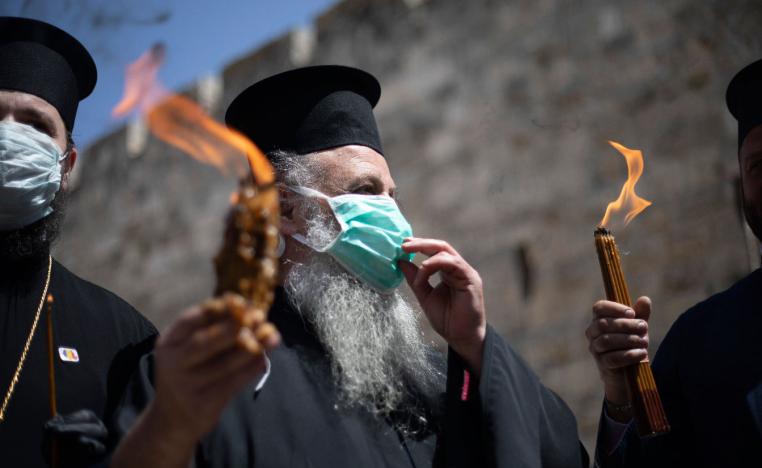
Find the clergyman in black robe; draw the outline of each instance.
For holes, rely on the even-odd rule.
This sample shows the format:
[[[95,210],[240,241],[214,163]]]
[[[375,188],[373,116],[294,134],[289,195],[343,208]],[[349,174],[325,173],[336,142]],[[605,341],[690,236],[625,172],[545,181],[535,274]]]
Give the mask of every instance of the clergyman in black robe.
[[[107,435],[103,421],[108,420],[142,354],[148,351],[157,333],[154,327],[128,304],[111,293],[74,275],[50,256],[50,246],[58,234],[63,215],[68,177],[78,155],[71,137],[78,102],[89,95],[95,84],[95,66],[85,48],[67,33],[46,23],[22,18],[0,17],[0,399],[0,465],[4,467],[43,467],[53,445],[44,446],[45,434],[58,445],[58,466],[81,466],[104,454]],[[52,296],[52,350],[58,415],[52,418],[50,402],[47,295]]]
[[[283,248],[276,299],[269,316],[282,335],[282,346],[267,351],[267,359],[245,361],[229,327],[207,325],[203,310],[192,309],[182,315],[159,340],[153,355],[142,360],[140,371],[131,382],[114,424],[116,433],[125,434],[112,459],[112,467],[185,466],[193,458],[199,467],[248,466],[263,467],[407,467],[587,467],[587,454],[578,439],[576,421],[567,406],[545,386],[486,321],[480,276],[453,247],[440,240],[413,237],[393,198],[396,190],[385,161],[372,112],[381,92],[377,80],[367,73],[347,67],[321,66],[289,71],[254,84],[231,103],[225,121],[254,140],[270,156],[281,191],[281,229]],[[406,280],[433,328],[449,345],[446,358],[438,356],[423,342],[415,310],[395,287]],[[419,267],[409,261],[413,253],[428,257]],[[438,272],[442,281],[433,286],[428,279]],[[248,379],[235,380],[248,371]]]
[[[627,414],[621,415],[606,402],[599,427],[596,461],[600,467],[762,467],[762,360],[759,348],[762,341],[762,271],[758,269],[726,290],[696,305],[680,316],[672,326],[656,353],[652,366],[655,379],[672,430],[667,434],[640,440]],[[738,154],[746,219],[757,238],[762,240],[762,61],[757,61],[740,71],[729,84],[726,103],[739,124]],[[589,330],[587,335],[593,339],[592,348],[606,380],[613,380],[601,358],[607,354],[626,352],[642,347],[630,348],[613,335],[643,336],[647,327],[638,331],[634,327],[630,330]],[[616,317],[625,310],[621,305],[598,306],[598,317]],[[646,319],[651,303],[638,301],[634,311],[640,316],[623,320]],[[594,340],[606,332],[610,334],[608,343],[619,348],[612,351]],[[620,317],[620,327],[625,324]]]

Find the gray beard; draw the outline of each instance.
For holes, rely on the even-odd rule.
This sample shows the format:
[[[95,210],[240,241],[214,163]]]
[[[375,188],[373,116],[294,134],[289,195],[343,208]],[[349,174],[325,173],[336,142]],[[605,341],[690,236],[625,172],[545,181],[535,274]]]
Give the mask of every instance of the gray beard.
[[[382,294],[354,278],[327,254],[314,253],[308,263],[293,265],[285,280],[285,288],[293,305],[313,326],[316,334],[328,354],[334,380],[339,390],[341,403],[351,407],[362,407],[377,416],[388,416],[395,412],[402,412],[405,419],[400,426],[426,426],[426,418],[437,414],[439,397],[444,389],[444,376],[432,362],[433,352],[424,342],[416,310],[396,291],[390,294]]]

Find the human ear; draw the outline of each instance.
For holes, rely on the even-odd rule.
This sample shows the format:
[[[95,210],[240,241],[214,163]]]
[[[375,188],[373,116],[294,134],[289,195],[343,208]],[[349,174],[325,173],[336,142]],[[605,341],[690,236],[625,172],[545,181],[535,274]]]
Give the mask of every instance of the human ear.
[[[69,177],[77,161],[78,152],[76,147],[72,147],[67,157],[63,162],[62,169],[62,183],[65,187],[64,188],[68,189]]]
[[[285,236],[290,236],[298,232],[297,211],[295,208],[295,194],[292,192],[279,187],[280,213],[280,232]]]

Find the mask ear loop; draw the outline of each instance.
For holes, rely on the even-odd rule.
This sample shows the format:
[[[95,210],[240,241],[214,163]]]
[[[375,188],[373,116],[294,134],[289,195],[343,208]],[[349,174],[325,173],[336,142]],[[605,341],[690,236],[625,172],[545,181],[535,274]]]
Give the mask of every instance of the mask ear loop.
[[[276,250],[276,255],[279,259],[283,256],[286,247],[285,238],[282,234],[278,233],[278,244]]]
[[[317,198],[327,203],[330,208],[330,197],[318,191],[308,187],[283,185],[283,188],[287,190],[307,198]],[[300,233],[296,233],[289,236],[293,239],[305,246],[317,252],[325,252],[331,244],[323,248],[318,248],[310,243],[305,236]],[[331,210],[333,212],[332,207]]]

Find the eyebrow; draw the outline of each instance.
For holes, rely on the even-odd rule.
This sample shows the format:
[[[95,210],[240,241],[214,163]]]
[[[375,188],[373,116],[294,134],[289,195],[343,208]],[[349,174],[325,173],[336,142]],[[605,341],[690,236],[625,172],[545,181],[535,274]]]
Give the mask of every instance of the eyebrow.
[[[55,137],[58,136],[58,129],[55,121],[47,114],[35,108],[27,108],[19,109],[18,112],[21,116],[27,119],[35,121],[41,123],[51,131],[51,136]]]
[[[360,186],[365,183],[370,183],[376,188],[382,187],[383,183],[381,179],[377,176],[373,174],[363,174],[365,175],[360,175],[355,178],[349,180],[346,185],[347,189],[346,191],[350,191]],[[398,191],[396,187],[392,187],[390,191],[392,192],[392,198],[397,200],[397,191]]]

